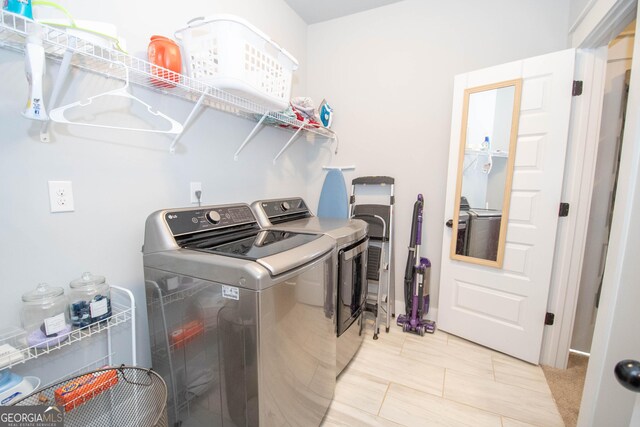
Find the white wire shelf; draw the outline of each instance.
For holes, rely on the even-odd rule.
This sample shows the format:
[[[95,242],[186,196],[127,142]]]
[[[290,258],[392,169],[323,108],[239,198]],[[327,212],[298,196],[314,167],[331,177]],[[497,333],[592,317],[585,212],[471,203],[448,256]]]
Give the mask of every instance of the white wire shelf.
[[[229,93],[182,74],[176,73],[114,49],[98,46],[53,27],[37,23],[20,15],[0,10],[0,45],[20,52],[24,51],[26,37],[36,31],[40,32],[47,57],[61,63],[65,52],[72,52],[71,65],[81,69],[124,81],[128,78],[130,82],[163,94],[170,95],[198,103],[196,107],[202,104],[217,110],[237,115],[267,125],[295,130],[297,134],[301,130],[311,134],[337,140],[335,133],[329,129],[292,118],[279,112],[274,112],[255,102]],[[292,141],[286,143],[285,150]],[[246,140],[238,152],[245,146]]]
[[[212,287],[214,285],[203,286],[199,283],[195,283],[191,285],[191,286],[173,291],[161,296],[161,299],[154,300],[153,305],[163,304],[165,307],[174,303],[182,301],[195,295],[203,291]]]
[[[92,371],[100,369],[110,365],[110,362],[116,354],[115,352],[103,356],[72,371],[68,372],[61,376],[51,381],[46,384],[41,384],[40,388],[45,388],[57,383],[61,382],[86,373]]]
[[[58,342],[56,338],[51,339],[51,343],[47,343],[43,348],[42,345],[26,347],[26,337],[27,333],[22,329],[17,327],[10,327],[4,330],[0,331],[0,345],[7,344],[16,350],[9,353],[3,353],[0,357],[2,364],[0,371],[50,353],[64,347],[85,339],[131,320],[132,316],[132,308],[116,303],[112,299],[111,303],[112,311],[112,315],[104,320],[81,328],[72,330],[64,341]]]
[[[490,153],[492,157],[507,158],[508,156],[508,152],[501,151],[497,150],[487,151],[488,150],[470,149],[465,149],[465,154],[468,155],[483,155],[488,156]]]

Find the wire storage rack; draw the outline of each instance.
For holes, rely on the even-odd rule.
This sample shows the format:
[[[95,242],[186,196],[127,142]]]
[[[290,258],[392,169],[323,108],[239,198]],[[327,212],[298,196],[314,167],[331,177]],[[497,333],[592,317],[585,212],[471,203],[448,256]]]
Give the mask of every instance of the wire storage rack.
[[[114,296],[122,296],[122,302],[117,302],[112,299],[111,305],[113,310],[112,315],[105,320],[72,330],[62,339],[58,338],[36,346],[26,346],[26,333],[23,329],[16,327],[3,328],[0,332],[0,347],[5,348],[5,352],[0,353],[0,370],[8,369],[16,365],[42,356],[105,331],[108,335],[108,355],[112,355],[110,330],[115,326],[130,322],[132,339],[131,345],[132,353],[132,363],[136,363],[135,350],[136,346],[135,325],[135,301],[132,293],[126,289],[111,285]]]
[[[285,149],[301,131],[337,140],[335,133],[329,129],[302,121],[278,112],[271,111],[266,107],[258,103],[224,91],[200,81],[158,66],[115,49],[98,46],[86,40],[73,36],[62,30],[42,24],[10,12],[0,10],[0,46],[23,52],[25,48],[25,41],[28,35],[36,33],[40,34],[47,57],[62,63],[61,69],[68,69],[69,65],[88,71],[135,84],[163,94],[170,95],[196,102],[196,106],[185,122],[185,127],[201,104],[202,105],[257,121],[256,128],[264,124],[293,129],[297,133],[285,144]],[[255,133],[255,128],[238,151],[242,149],[246,143]],[[50,101],[54,103],[57,96],[55,87]],[[65,71],[60,73],[57,80],[64,80]],[[171,147],[172,153],[179,134]],[[56,82],[56,86],[62,86],[61,82]]]
[[[15,406],[27,406],[34,405],[57,406],[64,415],[64,425],[70,427],[128,427],[164,427],[168,426],[167,409],[167,388],[163,378],[152,370],[126,366],[97,370],[62,381],[36,391],[23,399],[15,403]]]

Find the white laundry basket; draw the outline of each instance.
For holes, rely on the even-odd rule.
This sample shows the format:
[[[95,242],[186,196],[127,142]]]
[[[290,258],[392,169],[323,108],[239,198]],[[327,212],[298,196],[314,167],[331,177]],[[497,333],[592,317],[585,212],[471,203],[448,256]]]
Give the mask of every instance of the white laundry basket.
[[[191,77],[223,90],[254,101],[273,111],[284,110],[289,104],[293,70],[297,69],[298,63],[294,57],[274,42],[265,34],[244,19],[231,15],[216,15],[205,18],[196,18],[190,21],[186,28],[178,30],[175,35],[182,49],[186,72]]]

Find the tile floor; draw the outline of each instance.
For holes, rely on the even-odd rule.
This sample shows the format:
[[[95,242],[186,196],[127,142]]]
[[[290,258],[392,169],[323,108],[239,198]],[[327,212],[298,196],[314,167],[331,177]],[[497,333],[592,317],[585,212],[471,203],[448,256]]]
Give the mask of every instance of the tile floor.
[[[334,399],[323,421],[322,427],[343,426],[470,426],[523,427],[532,426],[551,427],[564,425],[540,367],[529,364],[440,331],[423,337],[404,333],[393,325],[388,335],[383,331],[377,341],[372,340],[370,331],[355,357],[338,379]]]

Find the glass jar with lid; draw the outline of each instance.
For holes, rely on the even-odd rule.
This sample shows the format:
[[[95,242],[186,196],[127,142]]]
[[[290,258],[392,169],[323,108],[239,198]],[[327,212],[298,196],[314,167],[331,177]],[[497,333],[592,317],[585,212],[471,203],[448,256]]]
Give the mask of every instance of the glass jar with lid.
[[[45,283],[41,283],[33,290],[23,294],[22,299],[21,321],[23,329],[27,332],[27,343],[30,347],[45,348],[55,345],[67,339],[68,335],[72,328],[69,319],[67,308],[67,300],[64,294],[64,288],[51,286]]]
[[[81,277],[70,282],[69,305],[69,312],[73,326],[78,327],[83,327],[106,319],[111,316],[112,312],[111,307],[110,288],[106,281],[104,276],[93,275],[89,272],[84,272]]]

